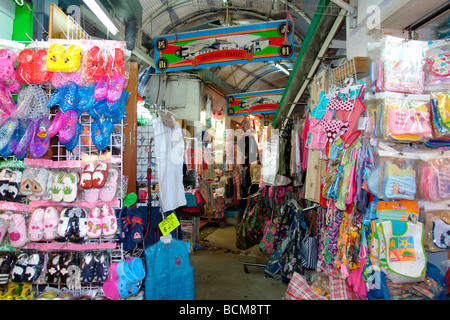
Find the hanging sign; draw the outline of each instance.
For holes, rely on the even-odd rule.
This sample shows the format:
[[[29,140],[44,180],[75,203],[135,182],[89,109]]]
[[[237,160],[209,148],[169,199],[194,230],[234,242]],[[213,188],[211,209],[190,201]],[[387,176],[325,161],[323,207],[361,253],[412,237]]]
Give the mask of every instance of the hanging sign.
[[[285,20],[277,20],[264,23],[204,30],[159,37],[154,39],[155,55],[155,66],[156,72],[162,72],[219,66],[221,65],[238,64],[252,62],[275,61],[295,58],[293,35],[293,25]]]
[[[277,89],[275,90],[271,90],[248,93],[237,94],[227,95],[227,112],[229,116],[245,115],[250,114],[275,114],[285,89]]]
[[[180,223],[175,214],[176,213],[171,213],[173,214],[168,215],[164,220],[159,223],[159,227],[164,237],[166,235],[177,228],[180,224]]]

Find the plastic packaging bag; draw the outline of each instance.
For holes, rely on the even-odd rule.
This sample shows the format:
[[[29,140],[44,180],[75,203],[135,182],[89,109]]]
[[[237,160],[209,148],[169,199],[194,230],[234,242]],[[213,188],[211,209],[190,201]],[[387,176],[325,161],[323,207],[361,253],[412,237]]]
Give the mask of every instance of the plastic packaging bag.
[[[381,50],[381,54],[384,64],[384,87],[385,91],[405,93],[422,93],[424,90],[424,85],[425,77],[423,67],[425,62],[424,57],[425,51],[427,47],[427,43],[423,41],[406,40],[399,38],[388,36],[383,41]]]
[[[425,58],[426,62],[425,67],[425,88],[427,91],[436,90],[440,90],[443,88],[447,88],[450,84],[450,43],[445,40],[438,40],[436,41],[431,41],[425,54]]]
[[[378,150],[379,158],[378,194],[380,198],[394,200],[413,200],[417,199],[418,186],[417,185],[417,168],[419,161],[419,154],[408,152],[396,152],[392,151]]]
[[[425,216],[424,239],[424,245],[427,250],[431,252],[447,251],[450,250],[450,201],[442,201],[440,202],[426,202],[424,205]]]
[[[383,117],[386,139],[398,142],[416,142],[425,141],[432,138],[432,132],[430,116],[430,95],[406,95],[398,93],[386,92],[384,96],[383,109]]]

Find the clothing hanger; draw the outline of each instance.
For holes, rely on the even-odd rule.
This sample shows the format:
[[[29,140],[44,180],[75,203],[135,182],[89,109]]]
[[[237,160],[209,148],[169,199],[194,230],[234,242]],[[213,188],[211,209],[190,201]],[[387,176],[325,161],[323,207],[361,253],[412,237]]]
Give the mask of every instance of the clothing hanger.
[[[173,239],[171,233],[166,234],[165,236],[161,236],[160,239],[160,241],[164,243],[165,244],[169,244],[172,240]]]

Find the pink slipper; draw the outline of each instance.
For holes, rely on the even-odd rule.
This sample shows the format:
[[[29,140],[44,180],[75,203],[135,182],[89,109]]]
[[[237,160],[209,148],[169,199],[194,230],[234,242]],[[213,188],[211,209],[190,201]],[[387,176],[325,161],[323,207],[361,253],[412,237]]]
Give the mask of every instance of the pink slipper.
[[[99,194],[100,198],[103,202],[109,202],[113,200],[117,190],[119,172],[118,170],[113,168],[109,170],[107,180],[105,184],[101,189]]]
[[[21,214],[13,214],[10,219],[10,223],[8,228],[8,232],[11,246],[17,248],[22,248],[27,242],[27,229],[25,219],[23,215]]]
[[[109,165],[107,163],[103,162],[98,162],[95,167],[95,169],[92,175],[92,186],[95,188],[99,188],[103,187],[106,182],[107,174]]]
[[[71,140],[74,135],[75,135],[76,128],[76,124],[78,119],[78,115],[76,111],[72,110],[68,110],[64,115],[65,117],[64,122],[59,132],[59,141],[63,143],[66,143]]]
[[[55,238],[57,234],[57,229],[59,222],[60,215],[58,210],[56,208],[52,207],[47,207],[44,214],[44,234],[43,238],[50,241],[55,239]]]
[[[118,101],[121,97],[123,92],[123,90],[126,84],[126,80],[124,76],[120,74],[115,74],[111,80],[107,93],[107,102],[110,103],[114,103]]]
[[[103,282],[103,291],[105,295],[108,299],[115,300],[121,299],[120,298],[120,297],[117,286],[118,282],[117,267],[117,263],[114,262],[110,264],[110,267],[107,280]]]
[[[87,223],[87,236],[92,239],[99,239],[102,233],[102,211],[100,208],[96,207],[92,209],[91,209],[88,216]]]
[[[114,211],[112,208],[105,205],[102,209],[102,229],[103,235],[107,237],[116,234],[117,230],[117,219]]]
[[[40,208],[36,209],[35,209],[31,216],[28,226],[28,237],[30,241],[38,241],[42,240],[44,233],[44,209]]]
[[[48,132],[49,136],[52,137],[56,135],[61,129],[63,125],[66,121],[66,117],[64,113],[60,111],[58,111],[55,115],[50,126],[49,125]]]
[[[95,89],[94,94],[94,98],[97,100],[101,100],[107,97],[109,85],[109,80],[107,76],[102,76],[99,80]]]
[[[90,203],[94,203],[98,201],[99,199],[99,197],[100,189],[96,188],[92,188],[90,189],[86,189],[84,193],[85,202],[86,201]]]

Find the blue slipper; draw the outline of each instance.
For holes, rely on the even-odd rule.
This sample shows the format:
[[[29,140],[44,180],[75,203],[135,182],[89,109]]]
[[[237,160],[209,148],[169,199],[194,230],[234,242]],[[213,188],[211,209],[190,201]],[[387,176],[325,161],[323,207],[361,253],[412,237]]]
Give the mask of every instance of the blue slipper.
[[[146,274],[143,262],[141,258],[140,258],[134,257],[136,258],[133,258],[128,262],[129,268],[133,274],[137,279],[137,281],[134,281],[131,287],[131,295],[138,293],[140,289]]]
[[[145,270],[141,258],[132,258],[129,263],[126,261],[120,261],[117,266],[118,284],[117,284],[119,295],[123,298],[127,298],[135,294],[139,291],[140,287],[145,276]]]
[[[59,110],[63,111],[64,113],[74,108],[75,104],[78,87],[78,86],[75,82],[71,81],[69,81],[66,87],[67,87],[64,97],[62,97],[62,101],[59,105]]]
[[[119,240],[122,244],[124,250],[130,251],[136,248],[136,243],[134,243],[131,239],[131,235],[130,231],[132,222],[131,223],[131,218],[128,214],[128,210],[127,207],[122,207],[118,213],[117,212],[118,233],[118,238]]]
[[[0,156],[5,157],[5,158],[13,154],[18,142],[23,135],[25,130],[25,126],[21,123],[23,122],[19,120],[18,125],[14,131],[10,139],[10,140],[4,148],[0,150]]]
[[[110,145],[111,135],[114,129],[114,124],[110,120],[106,120],[100,121],[99,119],[95,119],[91,125],[91,131],[92,139],[93,143],[99,151],[103,151]]]
[[[22,159],[21,156],[26,155],[27,149],[28,148],[34,133],[35,127],[34,129],[35,123],[34,119],[28,119],[27,124],[26,130],[22,137],[18,142],[14,151],[14,154],[17,158]]]
[[[49,108],[49,109],[55,106],[55,105],[59,105],[64,97],[67,89],[68,88],[64,86],[55,90],[50,97],[47,103],[47,108]]]
[[[120,100],[119,99],[120,105],[120,106],[116,112],[110,118],[113,123],[116,124],[120,123],[125,116],[126,114],[126,105],[129,95],[129,93],[128,92],[124,90],[124,91]]]
[[[1,128],[0,129],[0,150],[4,148],[9,142],[11,138],[19,123],[17,119],[15,118],[8,118]]]
[[[84,92],[84,94],[80,94],[80,99],[79,104],[78,104],[81,111],[87,111],[92,108],[95,99],[94,97],[94,93],[96,85],[94,84],[93,84],[88,87],[85,88],[87,88]]]
[[[78,145],[80,135],[83,130],[83,125],[82,127],[81,123],[77,122],[76,125],[75,133],[72,138],[72,139],[67,142],[63,143],[61,141],[61,144],[65,146],[66,150],[71,151]]]

